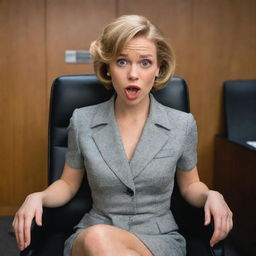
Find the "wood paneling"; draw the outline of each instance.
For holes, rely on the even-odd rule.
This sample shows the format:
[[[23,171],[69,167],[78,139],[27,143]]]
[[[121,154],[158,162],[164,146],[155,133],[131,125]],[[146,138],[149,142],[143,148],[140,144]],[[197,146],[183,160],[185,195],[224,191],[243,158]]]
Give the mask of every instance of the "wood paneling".
[[[0,63],[0,72],[1,82],[0,86],[1,128],[0,137],[1,145],[0,149],[1,165],[0,194],[0,214],[10,214],[14,212],[16,208],[24,199],[27,194],[43,188],[46,184],[47,162],[46,164],[47,126],[46,100],[45,57],[44,6],[44,0],[32,1],[10,1],[4,0],[0,2],[0,15],[1,19],[0,24],[1,30],[0,34],[1,38],[0,43],[1,54]]]
[[[229,203],[229,205],[233,212],[234,216],[234,227],[229,236],[230,239],[235,246],[240,251],[240,255],[256,255],[255,233],[256,225],[255,219],[256,211],[254,204],[256,200],[255,180],[256,176],[255,168],[256,162],[256,151],[245,147],[230,141],[225,138],[220,137],[216,137],[215,140],[216,145],[215,154],[216,161],[214,177],[215,188],[221,192]]]
[[[1,164],[0,195],[0,215],[6,215],[13,214],[29,193],[43,189],[47,184],[47,147],[48,111],[50,87],[54,78],[63,74],[93,73],[92,64],[64,64],[64,51],[68,49],[78,50],[83,49],[88,49],[91,41],[97,38],[104,25],[115,17],[116,11],[115,0],[106,1],[102,0],[71,0],[58,0],[54,1],[40,0],[26,0],[22,1],[16,0],[2,0],[0,4],[0,22],[1,36],[0,47],[1,51],[0,66],[0,72],[1,82],[0,86],[1,126],[1,146],[0,150]]]
[[[242,79],[255,78],[256,54],[256,0],[228,0],[224,1],[198,0],[183,1],[177,0],[161,0],[157,1],[149,0],[95,0],[23,0],[1,0],[0,5],[0,72],[1,82],[0,86],[1,126],[0,139],[1,143],[0,154],[1,159],[0,180],[0,214],[8,214],[12,213],[28,193],[41,189],[46,185],[47,167],[47,132],[49,92],[53,79],[60,75],[80,73],[93,73],[92,64],[65,64],[64,59],[64,53],[66,49],[80,50],[88,49],[91,41],[97,38],[104,25],[118,15],[136,13],[146,16],[160,27],[172,43],[177,55],[177,69],[176,74],[185,78],[190,88],[191,109],[197,120],[199,133],[199,171],[202,178],[208,185],[212,185],[214,150],[214,135],[223,131],[222,110],[222,84],[225,79]]]
[[[84,64],[78,63],[72,64],[64,62],[64,54],[65,50],[88,50],[91,42],[96,39],[97,39],[104,26],[115,18],[116,11],[115,0],[108,0],[107,2],[104,0],[72,0],[74,1],[66,0],[59,0],[55,1],[47,0],[47,21],[46,25],[47,31],[47,40],[46,44],[47,48],[47,65],[48,87],[49,89],[54,79],[61,75],[76,74],[93,73],[93,68],[92,64]]]
[[[176,75],[181,76],[187,81],[190,89],[190,94],[191,110],[197,120],[199,135],[199,143],[198,147],[199,155],[199,161],[198,163],[200,175],[203,181],[212,187],[214,154],[214,135],[223,131],[222,102],[222,84],[224,80],[233,79],[246,79],[255,78],[256,74],[256,14],[256,1],[252,0],[248,0],[244,1],[240,0],[228,1],[218,0],[214,1],[208,0],[192,0],[188,1],[172,0],[163,0],[157,1],[149,0],[131,1],[120,0],[118,7],[118,14],[137,14],[144,15],[149,18],[152,22],[158,25],[172,44],[176,53],[177,61],[177,66]]]

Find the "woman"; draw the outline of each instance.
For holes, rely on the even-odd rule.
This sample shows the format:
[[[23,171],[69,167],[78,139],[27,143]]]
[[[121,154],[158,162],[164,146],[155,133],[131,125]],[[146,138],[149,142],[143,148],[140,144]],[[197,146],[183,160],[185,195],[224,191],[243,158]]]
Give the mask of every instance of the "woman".
[[[186,254],[184,238],[177,232],[178,228],[170,210],[170,198],[173,190],[174,174],[177,173],[177,181],[182,194],[190,204],[205,208],[205,225],[209,225],[212,214],[216,227],[210,241],[211,247],[226,236],[232,227],[232,214],[220,193],[210,190],[199,180],[196,164],[196,148],[197,138],[195,122],[193,116],[164,106],[157,102],[149,92],[163,87],[173,74],[175,65],[173,52],[158,29],[142,16],[128,15],[120,17],[106,27],[98,40],[92,43],[90,50],[94,59],[95,72],[103,84],[108,88],[114,87],[116,93],[109,101],[96,105],[75,110],[70,122],[67,155],[62,177],[45,190],[28,196],[14,218],[13,225],[20,250],[26,248],[30,242],[30,230],[31,222],[34,217],[38,225],[42,225],[42,206],[55,207],[65,204],[75,195],[78,190],[85,172],[92,192],[93,206],[90,212],[86,214],[75,228],[75,232],[65,243],[64,256],[119,255],[162,256],[166,255],[181,256]]]

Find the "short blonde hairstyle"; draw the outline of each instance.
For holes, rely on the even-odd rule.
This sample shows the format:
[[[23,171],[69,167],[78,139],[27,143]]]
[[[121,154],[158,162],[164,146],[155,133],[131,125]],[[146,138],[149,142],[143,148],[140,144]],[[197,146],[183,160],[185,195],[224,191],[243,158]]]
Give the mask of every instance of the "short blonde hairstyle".
[[[153,88],[156,90],[163,88],[173,75],[175,68],[175,58],[174,53],[170,45],[169,45],[159,29],[143,16],[135,15],[123,15],[116,19],[111,23],[105,27],[102,34],[99,39],[91,43],[90,52],[93,58],[94,68],[96,74],[99,79],[108,90],[113,88],[111,77],[107,75],[109,63],[116,59],[120,54],[126,43],[133,38],[140,36],[146,37],[147,39],[151,40],[155,43],[157,51],[157,61],[160,68],[159,75],[156,79]]]

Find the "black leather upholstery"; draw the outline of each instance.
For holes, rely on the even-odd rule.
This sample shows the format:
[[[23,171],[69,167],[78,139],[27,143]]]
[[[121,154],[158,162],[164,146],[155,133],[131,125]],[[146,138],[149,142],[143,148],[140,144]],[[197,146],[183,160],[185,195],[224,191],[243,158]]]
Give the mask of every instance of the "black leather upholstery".
[[[245,145],[247,140],[252,140],[256,141],[256,80],[232,80],[224,82],[224,96],[225,116],[227,132],[227,138],[232,141]]]
[[[114,91],[108,91],[100,84],[95,75],[76,75],[74,76],[63,76],[56,79],[53,84],[51,94],[49,129],[49,184],[60,177],[64,164],[64,157],[67,144],[67,136],[66,127],[68,126],[70,118],[74,109],[89,105],[95,104],[109,99]],[[91,207],[91,203],[90,190],[85,177],[82,185],[78,193],[73,200],[63,207],[53,209],[45,208],[44,211],[43,228],[35,227],[31,246],[20,254],[23,255],[42,255],[40,256],[52,255],[56,256],[61,255],[64,240],[72,233],[73,226],[78,222],[85,212],[89,211]],[[203,213],[202,209],[197,209],[190,206],[182,199],[176,185],[172,201],[172,210],[180,227],[180,231],[187,239],[188,255],[195,256],[195,255],[206,256],[210,255],[223,256],[223,247],[218,245],[218,251],[215,255],[209,246],[209,241],[212,230],[203,226]],[[155,98],[163,104],[189,113],[188,91],[184,80],[180,78],[174,77],[165,89],[154,92]]]

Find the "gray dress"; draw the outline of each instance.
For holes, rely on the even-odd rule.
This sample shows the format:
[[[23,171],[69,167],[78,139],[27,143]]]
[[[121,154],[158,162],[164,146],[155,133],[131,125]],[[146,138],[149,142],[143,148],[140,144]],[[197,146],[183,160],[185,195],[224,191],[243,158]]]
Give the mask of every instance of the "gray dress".
[[[185,171],[193,168],[196,164],[196,154],[197,134],[195,121],[192,115],[166,107],[157,102],[151,94],[150,112],[130,163],[126,156],[114,114],[114,96],[108,101],[100,104],[75,110],[71,119],[68,129],[68,149],[66,155],[66,163],[73,168],[85,168],[92,194],[93,203],[91,211],[85,215],[74,229],[74,233],[66,240],[64,248],[64,256],[71,256],[72,242],[82,230],[96,224],[106,224],[115,226],[133,233],[147,246],[154,256],[186,256],[185,239],[177,232],[178,228],[170,209],[170,200],[173,189],[175,172],[177,167]]]

